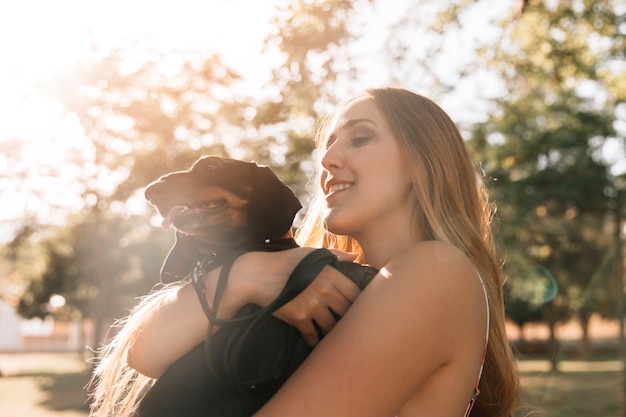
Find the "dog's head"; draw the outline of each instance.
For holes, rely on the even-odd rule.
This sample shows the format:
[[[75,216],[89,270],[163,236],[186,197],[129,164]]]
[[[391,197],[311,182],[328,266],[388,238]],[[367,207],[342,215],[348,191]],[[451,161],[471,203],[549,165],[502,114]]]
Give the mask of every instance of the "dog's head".
[[[196,161],[190,169],[164,175],[146,188],[145,197],[154,206],[164,219],[162,224],[164,228],[174,227],[176,231],[176,243],[168,255],[161,271],[161,281],[170,282],[186,276],[203,253],[223,251],[250,242],[261,242],[281,237],[289,231],[296,213],[301,209],[301,204],[290,189],[267,167],[244,161],[214,156],[205,156]]]

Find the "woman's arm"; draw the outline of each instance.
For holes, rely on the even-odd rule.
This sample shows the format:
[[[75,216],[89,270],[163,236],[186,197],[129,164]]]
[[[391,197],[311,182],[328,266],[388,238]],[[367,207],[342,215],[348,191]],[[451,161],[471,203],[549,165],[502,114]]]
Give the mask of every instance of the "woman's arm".
[[[127,326],[131,324],[137,329],[127,354],[127,361],[128,365],[146,376],[153,378],[160,377],[167,367],[195,347],[206,337],[207,321],[202,310],[191,285],[186,285],[174,290],[167,290],[163,295],[159,303],[150,308],[145,314],[131,315],[136,322],[128,322]]]
[[[191,285],[185,285],[172,294],[150,311],[140,317],[139,330],[128,352],[127,359],[129,365],[144,375],[157,378],[173,363],[205,339],[208,322],[201,308],[196,294]],[[291,272],[302,258],[313,249],[297,248],[279,252],[255,252],[247,253],[238,258],[232,267],[218,312],[219,318],[230,318],[243,306],[250,303],[265,306],[278,296]],[[315,345],[320,339],[313,321],[325,332],[329,332],[336,322],[329,309],[341,315],[345,313],[359,293],[358,287],[332,267],[326,267],[307,289],[275,313],[277,317],[297,327],[309,345]],[[206,275],[204,284],[208,302],[212,303],[219,272],[217,268]]]
[[[331,417],[412,415],[462,415],[475,384],[485,340],[486,322],[485,303],[481,285],[474,268],[467,258],[457,249],[443,243],[423,242],[408,250],[390,262],[363,292],[331,333],[324,338],[303,364],[266,406],[259,411],[256,417],[326,416]]]

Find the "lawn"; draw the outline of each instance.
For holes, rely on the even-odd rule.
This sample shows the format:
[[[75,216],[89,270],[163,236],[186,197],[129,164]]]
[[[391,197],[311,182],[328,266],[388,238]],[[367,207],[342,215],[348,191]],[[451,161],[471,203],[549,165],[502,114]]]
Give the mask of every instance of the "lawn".
[[[527,360],[520,362],[520,368],[522,372],[521,383],[524,390],[524,396],[519,416],[524,416],[531,412],[533,417],[621,417],[621,363],[617,361],[561,361],[559,373],[553,373],[549,371],[549,361],[541,361]]]
[[[89,377],[89,368],[82,357],[75,353],[34,353],[30,354],[0,354],[0,371],[2,375],[0,379],[0,417],[84,417],[88,415],[87,398],[84,389]]]
[[[88,409],[85,403],[87,398],[83,389],[89,378],[89,368],[82,357],[75,353],[36,353],[31,354],[0,354],[0,371],[4,374],[0,378],[0,417],[88,417]],[[565,360],[561,362],[559,373],[550,373],[548,361],[540,359],[522,359],[520,366],[525,394],[523,401],[524,406],[519,415],[523,416],[532,411],[530,415],[540,417],[587,417],[591,416],[614,417],[621,417],[621,363],[612,358],[584,361]]]

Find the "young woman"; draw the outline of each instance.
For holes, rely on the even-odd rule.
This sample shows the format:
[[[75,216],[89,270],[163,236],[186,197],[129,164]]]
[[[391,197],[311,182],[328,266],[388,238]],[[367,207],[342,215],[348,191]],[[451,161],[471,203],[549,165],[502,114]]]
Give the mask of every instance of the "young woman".
[[[322,154],[319,192],[296,237],[304,247],[277,253],[248,253],[234,263],[218,314],[227,318],[248,302],[266,306],[278,294],[293,268],[313,247],[334,247],[342,258],[354,257],[379,269],[380,273],[360,295],[353,283],[332,268],[326,267],[309,288],[276,314],[299,329],[310,344],[317,345],[305,362],[256,416],[336,416],[341,417],[442,416],[459,417],[464,415],[504,417],[512,415],[519,392],[515,361],[505,334],[501,275],[492,240],[490,204],[458,129],[442,109],[426,98],[401,88],[372,89],[347,102],[321,130],[318,142]],[[159,377],[169,365],[204,340],[207,323],[193,290],[184,285],[146,305],[114,343],[111,359],[126,353],[129,365],[146,376]],[[109,368],[120,368],[106,359],[100,366],[101,385],[116,380]],[[205,276],[206,295],[211,299],[218,271]],[[328,334],[319,342],[315,324]],[[344,314],[337,324],[329,310]]]

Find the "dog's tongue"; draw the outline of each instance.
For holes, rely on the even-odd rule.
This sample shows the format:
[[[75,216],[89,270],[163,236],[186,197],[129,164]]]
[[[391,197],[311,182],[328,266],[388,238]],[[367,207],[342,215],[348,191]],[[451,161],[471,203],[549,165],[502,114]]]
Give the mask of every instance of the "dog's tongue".
[[[164,230],[168,230],[170,227],[173,221],[174,217],[180,213],[181,212],[187,210],[187,206],[179,205],[175,206],[173,206],[163,220],[161,224],[161,225]]]

